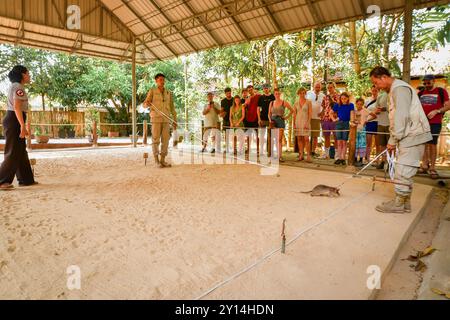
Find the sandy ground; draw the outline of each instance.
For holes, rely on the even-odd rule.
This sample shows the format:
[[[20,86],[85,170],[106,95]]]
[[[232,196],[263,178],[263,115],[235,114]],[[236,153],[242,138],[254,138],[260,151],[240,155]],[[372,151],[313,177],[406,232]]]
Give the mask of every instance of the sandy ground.
[[[41,185],[0,193],[0,298],[39,299],[192,299],[200,296],[209,289],[253,263],[280,245],[280,232],[282,221],[286,217],[288,242],[300,231],[324,221],[288,246],[286,255],[276,253],[264,262],[205,297],[238,299],[367,298],[371,293],[366,286],[368,265],[379,265],[382,270],[386,267],[431,189],[419,184],[414,192],[414,213],[407,215],[381,215],[374,212],[374,205],[391,198],[392,186],[379,186],[372,193],[369,180],[355,179],[343,186],[341,198],[315,198],[295,192],[307,190],[320,183],[337,185],[347,178],[344,174],[285,167],[280,170],[280,176],[262,176],[258,167],[251,165],[183,165],[161,170],[150,165],[145,168],[142,155],[150,149],[117,148],[93,151],[35,152],[30,156],[37,159],[36,174]],[[68,290],[67,285],[67,268],[74,265],[81,269],[81,290]],[[358,203],[351,203],[354,199],[367,193]]]

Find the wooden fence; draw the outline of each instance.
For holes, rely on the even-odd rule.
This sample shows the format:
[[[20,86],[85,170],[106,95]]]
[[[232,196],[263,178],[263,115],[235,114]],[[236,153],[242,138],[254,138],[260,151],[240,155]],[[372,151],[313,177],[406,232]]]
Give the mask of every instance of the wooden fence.
[[[38,126],[42,132],[54,138],[62,137],[61,131],[65,128],[69,128],[74,131],[75,137],[80,138],[90,134],[90,132],[86,132],[88,125],[88,123],[84,112],[54,111],[32,111],[28,113],[32,126],[31,131],[32,135]],[[105,125],[108,112],[100,112],[100,122],[104,125],[98,125],[100,132],[100,136],[108,137],[108,132],[116,130],[119,131],[127,126],[123,126]],[[0,110],[0,122],[6,112],[5,110]],[[3,136],[3,128],[0,124],[0,136]]]
[[[86,125],[84,112],[55,111],[32,111],[27,114],[32,125],[31,129],[33,134],[35,129],[39,127],[43,133],[51,137],[56,138],[60,136],[60,130],[70,127],[74,131],[75,137],[86,137],[85,129]],[[0,110],[0,117],[3,118],[6,112],[5,110]],[[3,129],[0,125],[0,135],[3,136]]]

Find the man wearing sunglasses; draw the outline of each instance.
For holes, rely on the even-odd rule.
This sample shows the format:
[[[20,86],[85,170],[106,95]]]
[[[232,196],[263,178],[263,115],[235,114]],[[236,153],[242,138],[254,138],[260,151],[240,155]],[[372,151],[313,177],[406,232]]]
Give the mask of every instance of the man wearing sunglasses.
[[[437,147],[439,135],[441,133],[442,127],[443,117],[446,111],[450,110],[450,105],[448,92],[443,88],[437,87],[435,84],[435,77],[432,75],[425,75],[423,81],[424,89],[418,93],[423,108],[429,122],[433,139],[429,142],[426,145],[421,167],[418,173],[430,173],[431,178],[435,179],[439,178],[438,174],[435,168],[435,164],[437,155]]]

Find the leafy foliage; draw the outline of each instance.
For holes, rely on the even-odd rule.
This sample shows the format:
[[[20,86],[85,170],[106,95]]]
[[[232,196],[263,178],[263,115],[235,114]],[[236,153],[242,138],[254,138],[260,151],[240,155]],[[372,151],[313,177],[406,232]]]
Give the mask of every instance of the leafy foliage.
[[[206,92],[214,91],[221,97],[224,88],[228,86],[234,87],[234,93],[239,93],[243,87],[252,82],[257,86],[265,82],[284,89],[285,99],[293,102],[296,98],[295,92],[299,86],[309,86],[312,78],[327,81],[339,78],[346,83],[348,89],[356,96],[364,95],[370,86],[367,74],[374,65],[383,65],[390,68],[396,76],[401,76],[401,53],[394,51],[400,47],[403,33],[403,14],[382,15],[378,20],[352,22],[314,30],[315,42],[311,40],[312,30],[277,36],[270,39],[259,40],[228,47],[213,49],[183,58],[137,67],[137,105],[143,102],[149,89],[154,86],[154,74],[161,72],[166,75],[166,87],[173,92],[180,123],[186,121],[185,106],[191,118],[201,118],[200,108],[206,99]],[[50,106],[58,104],[67,109],[75,110],[80,106],[108,109],[109,114],[107,121],[112,123],[131,122],[130,112],[132,103],[131,64],[119,63],[6,45],[0,45],[0,81],[5,80],[8,71],[16,64],[24,64],[30,69],[33,81],[29,91],[31,96],[40,96],[43,102],[47,99]],[[450,42],[450,6],[446,5],[414,12],[413,27],[413,56],[427,49],[435,49]],[[148,114],[138,114],[138,122],[148,119]],[[0,101],[5,101],[6,97],[0,93]]]

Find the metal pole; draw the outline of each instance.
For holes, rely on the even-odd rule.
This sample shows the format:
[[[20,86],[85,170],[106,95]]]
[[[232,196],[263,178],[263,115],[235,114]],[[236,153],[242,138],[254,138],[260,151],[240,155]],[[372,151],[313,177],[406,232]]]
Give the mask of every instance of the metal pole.
[[[411,58],[412,36],[412,26],[413,12],[413,8],[414,0],[405,0],[404,24],[404,28],[403,61],[403,71],[402,80],[408,83],[410,82],[411,62]]]
[[[137,147],[137,141],[136,134],[137,130],[136,111],[136,97],[137,93],[136,78],[136,41],[134,37],[133,36],[133,40],[132,61],[132,127],[133,147]]]
[[[189,130],[188,129],[188,124],[189,120],[188,113],[188,58],[186,55],[185,60],[184,68],[185,84],[185,131]]]

